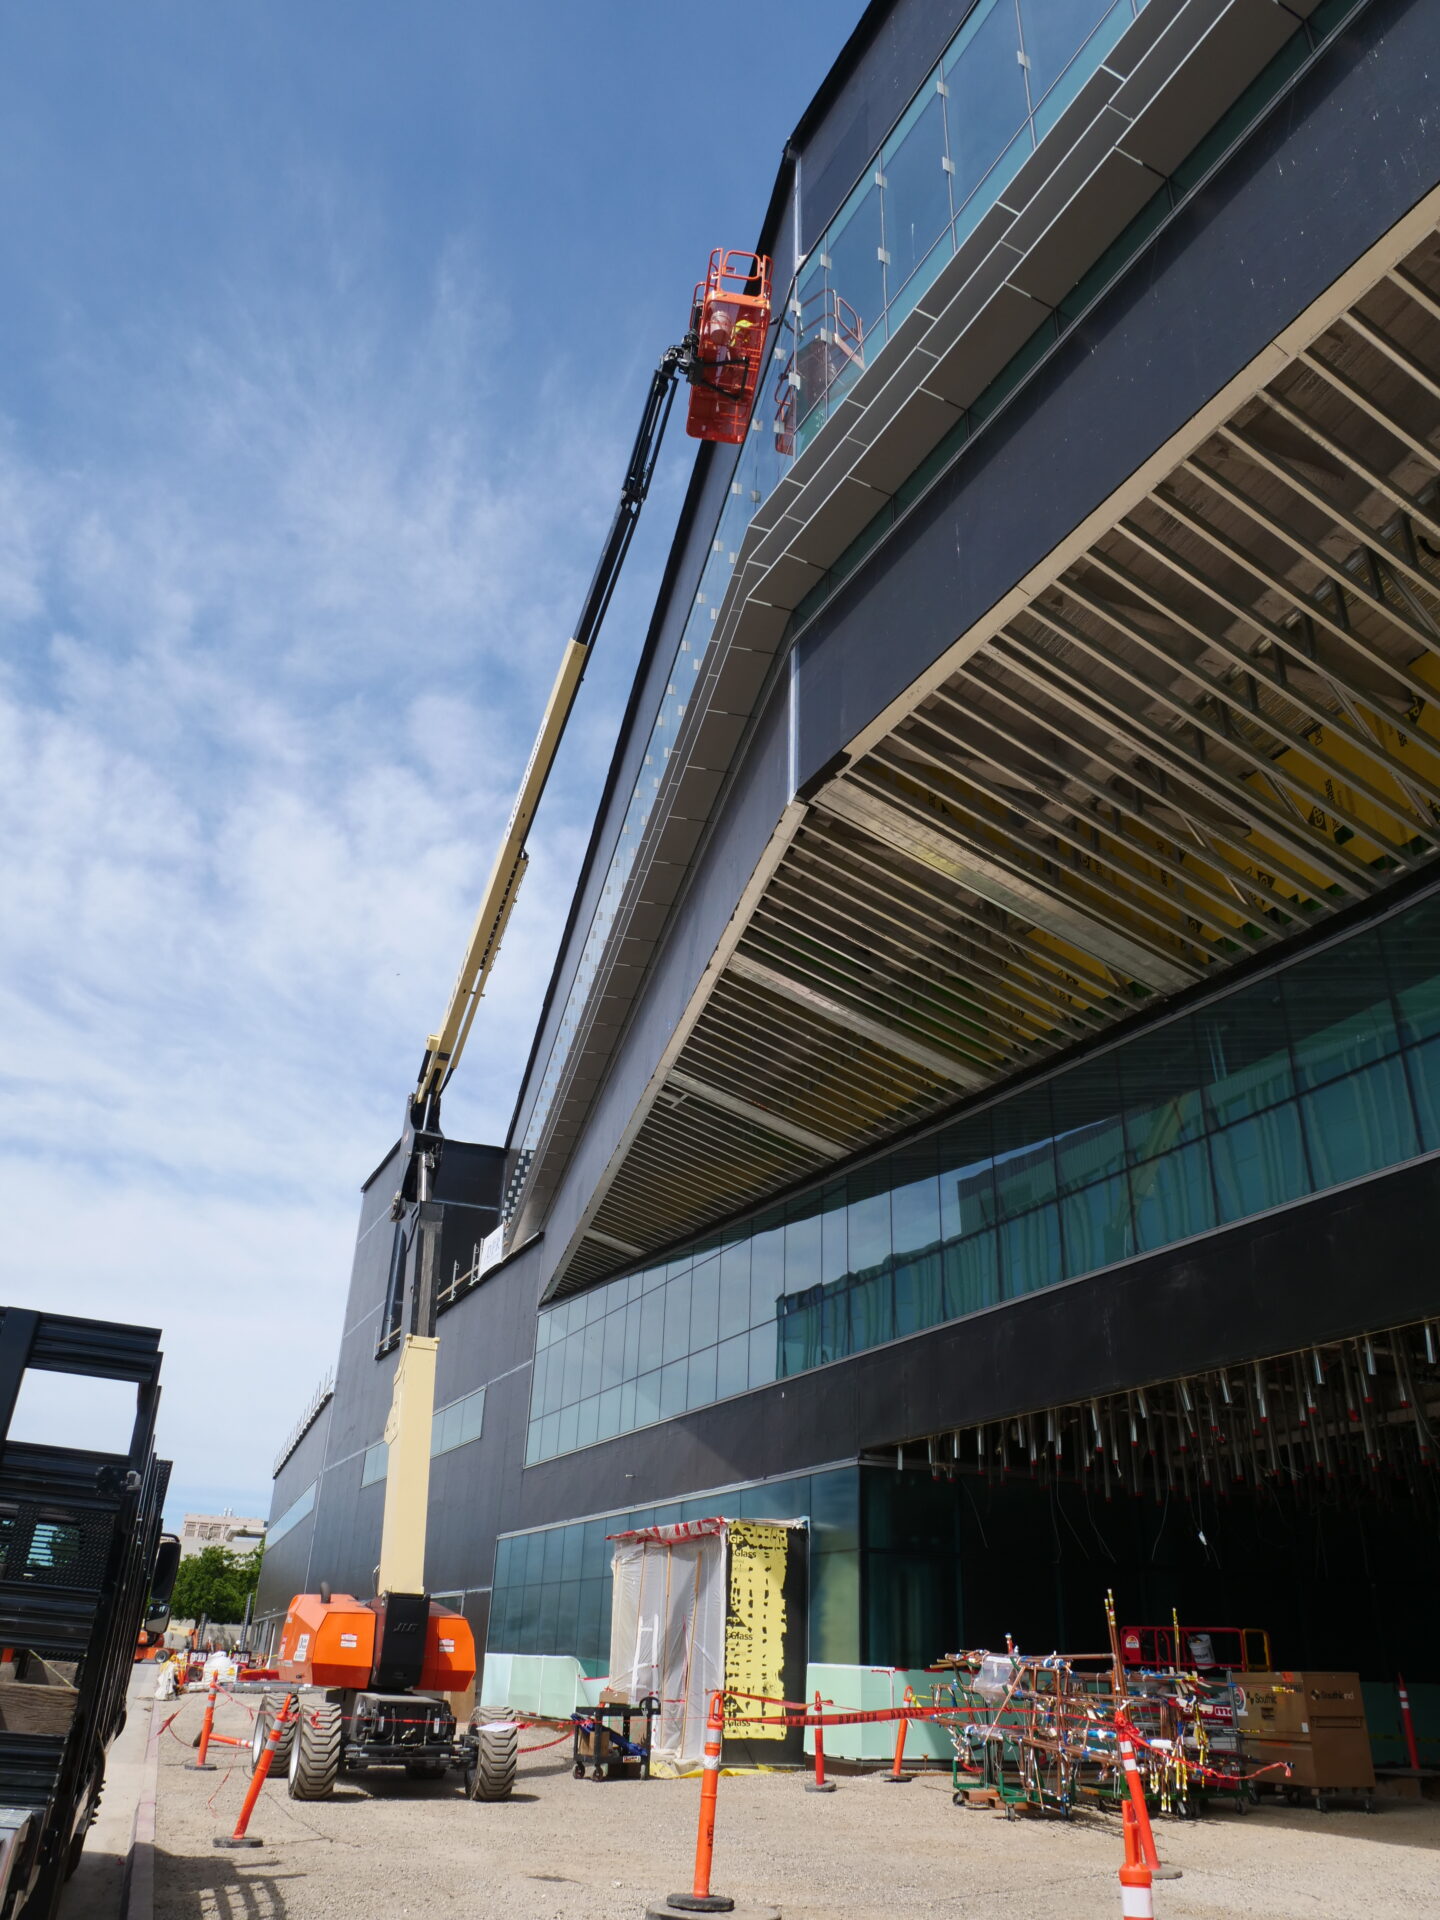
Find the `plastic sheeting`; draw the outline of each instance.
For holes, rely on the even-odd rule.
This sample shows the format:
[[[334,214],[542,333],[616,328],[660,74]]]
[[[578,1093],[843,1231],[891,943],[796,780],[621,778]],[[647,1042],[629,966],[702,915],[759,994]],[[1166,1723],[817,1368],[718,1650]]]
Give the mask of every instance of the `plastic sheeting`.
[[[661,1713],[655,1724],[651,1763],[684,1771],[701,1764],[709,1696],[724,1684],[727,1554],[723,1520],[645,1529],[642,1535],[617,1538],[613,1557],[614,1581],[609,1685],[634,1702],[651,1693],[661,1701]]]

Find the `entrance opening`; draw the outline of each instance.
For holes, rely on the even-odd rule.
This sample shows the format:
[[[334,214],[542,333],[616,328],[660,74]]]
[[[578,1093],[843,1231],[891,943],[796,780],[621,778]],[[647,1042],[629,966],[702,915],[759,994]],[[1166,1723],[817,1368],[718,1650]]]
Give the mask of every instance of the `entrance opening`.
[[[1440,1334],[1416,1325],[941,1435],[896,1450],[904,1471],[872,1466],[866,1473],[866,1657],[873,1662],[918,1666],[961,1647],[1004,1648],[1008,1634],[1026,1653],[1105,1651],[1104,1597],[1112,1589],[1122,1625],[1263,1629],[1277,1669],[1359,1673],[1379,1759],[1401,1762],[1394,1682],[1403,1672],[1432,1762],[1440,1761],[1440,1662],[1434,1638],[1434,1596],[1440,1589],[1440,1482],[1432,1431],[1440,1415]]]

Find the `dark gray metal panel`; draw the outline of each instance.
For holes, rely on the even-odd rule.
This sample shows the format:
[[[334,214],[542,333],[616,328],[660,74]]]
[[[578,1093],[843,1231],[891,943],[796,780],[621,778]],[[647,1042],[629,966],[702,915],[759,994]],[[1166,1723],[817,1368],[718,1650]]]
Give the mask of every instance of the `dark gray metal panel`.
[[[1374,0],[1198,198],[1174,220],[1094,313],[1063,339],[1052,360],[821,613],[801,640],[800,780],[817,770],[1349,265],[1440,178],[1440,117],[1433,113],[1434,49],[1440,36],[1440,0]]]
[[[787,705],[782,690],[773,696],[751,742],[684,899],[675,914],[653,972],[635,1008],[631,1024],[546,1218],[544,1268],[547,1279],[575,1232],[583,1210],[641,1096],[788,801]]]
[[[929,375],[929,385],[934,393],[957,407],[969,405],[1050,314],[1051,308],[1013,284],[998,286]]]
[[[1134,74],[1117,97],[1116,105],[1136,118],[1123,143],[1127,152],[1162,174],[1170,173],[1201,138],[1241,86],[1253,79],[1294,30],[1293,17],[1273,0],[1235,0],[1174,73],[1147,101],[1144,97],[1146,74]]]
[[[1011,276],[1013,284],[1051,307],[1057,306],[1082,275],[1139,211],[1165,184],[1161,177],[1123,152],[1109,151],[1078,187],[1046,231],[1038,235]]]

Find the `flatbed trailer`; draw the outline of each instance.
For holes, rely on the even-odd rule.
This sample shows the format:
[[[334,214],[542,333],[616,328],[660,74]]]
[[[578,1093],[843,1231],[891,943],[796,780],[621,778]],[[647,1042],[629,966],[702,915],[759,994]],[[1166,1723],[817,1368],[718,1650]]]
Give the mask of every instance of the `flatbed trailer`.
[[[162,1507],[171,1467],[153,1453],[161,1355],[157,1330],[0,1307],[0,1643],[10,1656],[0,1664],[0,1920],[53,1920],[65,1879],[77,1864],[103,1790],[107,1750],[124,1725],[126,1696],[139,1630],[165,1611],[178,1557],[178,1541],[161,1551]],[[10,1431],[21,1386],[30,1371],[128,1383],[136,1389],[135,1419],[125,1451],[107,1452],[13,1440]]]

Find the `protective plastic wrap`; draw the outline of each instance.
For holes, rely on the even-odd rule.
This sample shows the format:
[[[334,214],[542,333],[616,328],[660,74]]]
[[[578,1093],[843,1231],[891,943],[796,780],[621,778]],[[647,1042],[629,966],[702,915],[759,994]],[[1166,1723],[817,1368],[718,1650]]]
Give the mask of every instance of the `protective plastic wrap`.
[[[653,1528],[616,1538],[609,1685],[633,1701],[654,1693],[663,1705],[655,1727],[652,1761],[682,1772],[701,1764],[709,1695],[723,1684],[726,1628],[726,1560],[725,1521],[720,1519]]]

